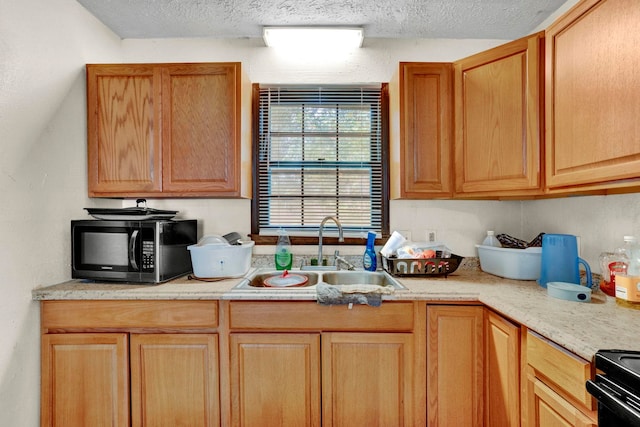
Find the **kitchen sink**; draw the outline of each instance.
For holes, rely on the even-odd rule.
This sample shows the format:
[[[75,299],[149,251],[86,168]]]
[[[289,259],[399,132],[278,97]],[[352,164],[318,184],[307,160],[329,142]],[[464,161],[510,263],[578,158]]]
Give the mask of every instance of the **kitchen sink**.
[[[384,286],[391,286],[395,288],[405,288],[388,274],[384,272],[372,272],[362,270],[364,271],[342,271],[324,272],[322,275],[323,282],[332,285],[341,285],[362,284]]]
[[[265,285],[265,280],[275,277],[281,276],[283,272],[272,269],[259,268],[249,274],[237,285],[232,288],[232,291],[280,290],[287,289],[293,291],[311,290],[315,291],[315,285],[322,283],[332,285],[351,285],[356,284],[386,286],[390,286],[397,290],[407,289],[388,273],[381,271],[372,272],[366,271],[349,271],[345,270],[331,271],[309,271],[296,269],[292,269],[289,273],[306,277],[308,282],[301,286],[269,286]]]
[[[252,288],[277,289],[290,288],[285,286],[281,287],[270,287],[265,284],[265,280],[269,279],[269,278],[282,276],[283,271],[271,270],[264,272],[257,271],[248,277],[247,287]],[[297,287],[310,287],[315,285],[318,283],[320,275],[314,272],[305,272],[294,270],[289,272],[296,275],[307,277],[308,281],[302,286],[294,286]],[[241,283],[235,287],[238,287],[244,283]]]

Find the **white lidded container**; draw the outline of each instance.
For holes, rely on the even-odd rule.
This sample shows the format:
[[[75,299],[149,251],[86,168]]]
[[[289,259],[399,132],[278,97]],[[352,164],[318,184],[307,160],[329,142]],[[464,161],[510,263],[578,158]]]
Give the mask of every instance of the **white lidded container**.
[[[481,245],[476,245],[480,261],[480,266],[483,271],[501,277],[520,280],[539,280],[541,272],[541,259],[542,247],[531,247],[524,249],[505,248]]]
[[[215,235],[209,235],[200,239],[197,244],[188,246],[187,248],[191,254],[193,273],[197,278],[230,278],[241,277],[247,273],[251,265],[252,249],[255,244],[254,241],[245,242],[240,245],[231,245],[223,237]]]

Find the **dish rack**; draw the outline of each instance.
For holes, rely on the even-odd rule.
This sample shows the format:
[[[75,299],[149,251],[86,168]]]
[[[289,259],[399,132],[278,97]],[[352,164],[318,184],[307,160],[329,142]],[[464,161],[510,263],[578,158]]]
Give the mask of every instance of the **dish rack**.
[[[383,269],[390,274],[394,276],[405,277],[423,277],[446,276],[452,273],[457,269],[464,258],[460,256],[453,254],[448,258],[442,258],[442,253],[437,250],[435,258],[428,258],[424,259],[410,258],[385,257],[384,255],[380,254]]]

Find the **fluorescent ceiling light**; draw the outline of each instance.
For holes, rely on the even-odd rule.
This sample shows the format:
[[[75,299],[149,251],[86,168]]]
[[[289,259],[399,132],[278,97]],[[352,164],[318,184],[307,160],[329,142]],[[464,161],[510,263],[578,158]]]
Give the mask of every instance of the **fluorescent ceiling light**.
[[[363,29],[359,27],[263,27],[263,37],[265,44],[269,47],[305,48],[305,49],[322,47],[343,48],[358,48],[362,46],[363,36]]]

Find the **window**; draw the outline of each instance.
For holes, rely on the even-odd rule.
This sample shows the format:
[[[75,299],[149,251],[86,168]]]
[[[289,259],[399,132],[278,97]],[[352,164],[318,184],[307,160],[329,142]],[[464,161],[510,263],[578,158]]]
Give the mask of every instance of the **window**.
[[[363,232],[374,231],[380,235],[388,235],[388,127],[387,84],[375,86],[333,86],[311,87],[290,86],[280,87],[254,85],[254,181],[252,219],[252,234],[275,235],[280,228],[285,228],[291,236],[317,235],[319,224],[325,216],[331,215],[339,218],[346,236],[361,237]],[[327,226],[335,226],[330,221]]]

